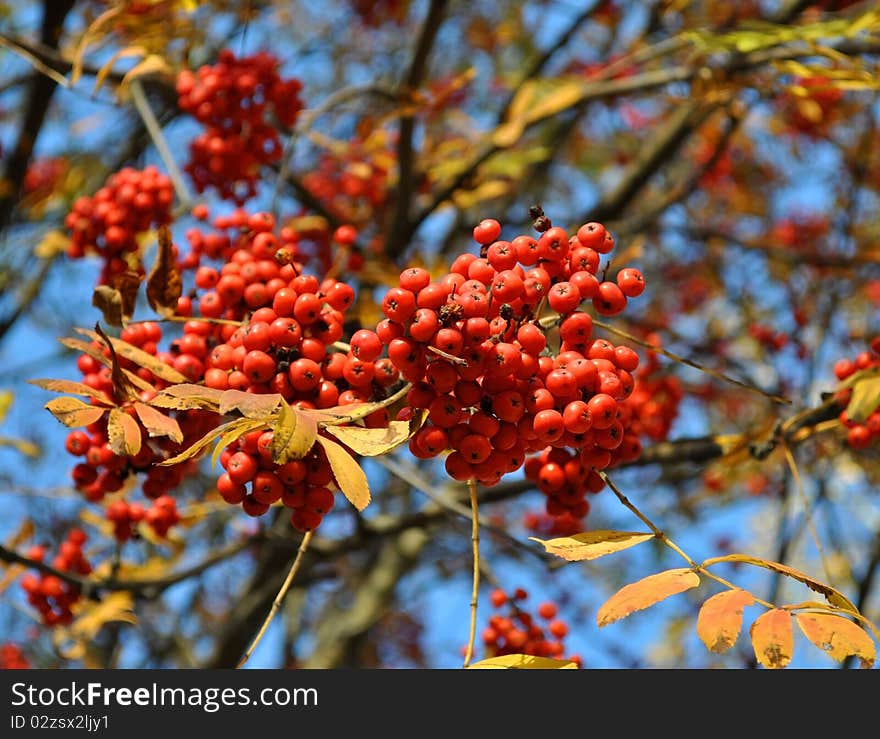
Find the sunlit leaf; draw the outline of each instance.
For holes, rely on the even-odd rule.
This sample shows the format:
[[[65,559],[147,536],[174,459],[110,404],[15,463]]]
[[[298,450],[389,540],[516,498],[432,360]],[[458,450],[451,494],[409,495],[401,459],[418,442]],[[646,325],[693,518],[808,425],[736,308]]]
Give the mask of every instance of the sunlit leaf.
[[[880,405],[880,377],[865,377],[853,385],[851,397],[846,409],[847,418],[857,423],[864,423],[867,419]]]
[[[178,410],[203,409],[219,412],[220,400],[224,391],[190,383],[173,385],[157,393],[150,402],[152,406]]]
[[[100,349],[85,341],[71,337],[62,337],[58,339],[61,344],[69,348],[83,353],[95,359],[108,368],[112,368],[113,364],[111,360]],[[155,392],[155,388],[147,382],[134,373],[124,368],[123,372],[131,384],[141,390],[149,392]]]
[[[49,401],[44,407],[48,410],[64,425],[72,428],[88,426],[102,417],[108,408],[91,405],[72,397],[60,397]]]
[[[60,254],[64,254],[71,242],[70,236],[59,230],[51,230],[45,234],[39,242],[34,246],[34,255],[41,259],[51,259]]]
[[[822,594],[832,605],[858,613],[858,609],[841,593],[830,586],[818,581],[802,572],[786,565],[742,554],[735,553],[709,559],[703,562],[702,566],[707,568],[717,563],[724,562],[734,562],[752,564],[785,575],[801,582],[815,592]]]
[[[129,343],[114,337],[108,337],[109,342],[116,354],[130,361],[139,366],[149,370],[155,376],[169,383],[175,384],[180,383],[188,383],[188,378],[177,370],[163,362],[155,356]],[[96,340],[101,338],[96,332],[77,327],[76,332]]]
[[[220,437],[215,446],[211,459],[211,468],[215,467],[218,460],[224,449],[236,441],[242,436],[265,425],[263,421],[244,418],[232,422]]]
[[[182,293],[182,280],[174,254],[171,231],[167,225],[159,226],[158,235],[158,250],[156,259],[147,277],[147,283],[146,292],[149,305],[159,314],[166,317],[174,315],[177,309],[177,302]]]
[[[284,464],[292,459],[299,459],[305,456],[314,444],[318,434],[318,428],[316,420],[308,414],[290,406],[282,398],[277,419],[272,427],[273,433],[273,439],[271,448],[273,460],[278,464]]]
[[[253,422],[246,419],[235,419],[218,426],[205,433],[201,438],[179,453],[159,463],[160,466],[171,466],[192,458],[194,458],[203,452],[207,446],[233,429],[238,430]]]
[[[0,392],[0,423],[4,420],[14,400],[14,396],[13,392],[8,390]]]
[[[759,663],[769,669],[783,669],[790,663],[793,651],[793,631],[791,615],[786,609],[771,609],[760,616],[754,621],[750,629],[750,634],[756,658]]]
[[[654,534],[641,532],[631,532],[607,530],[598,530],[582,533],[571,536],[544,540],[534,537],[528,538],[543,545],[548,553],[553,554],[569,561],[591,560],[626,549],[654,538]]]
[[[366,428],[358,426],[328,426],[324,429],[357,454],[364,456],[378,456],[389,452],[406,442],[410,437],[410,425],[408,421],[390,421],[388,427],[376,428]]]
[[[470,664],[467,669],[578,669],[577,663],[570,660],[555,659],[524,654],[513,654],[489,658]]]
[[[134,418],[126,412],[116,408],[111,408],[109,412],[107,427],[108,442],[110,447],[117,456],[126,457],[133,457],[140,451],[142,443],[142,436],[140,428]]]
[[[876,646],[868,634],[855,623],[841,616],[825,613],[796,613],[795,619],[804,635],[815,645],[837,661],[842,661],[849,656],[859,657],[863,669],[872,667],[876,659]]]
[[[688,568],[680,568],[657,573],[625,586],[605,602],[597,613],[597,624],[601,627],[605,626],[629,615],[635,611],[644,609],[671,596],[696,587],[700,584],[700,579],[694,571]]]
[[[333,472],[334,477],[340,490],[351,503],[360,511],[364,510],[370,502],[371,496],[367,479],[365,474],[356,460],[337,443],[319,434],[316,439],[323,447]]]
[[[150,437],[167,437],[177,443],[182,442],[184,437],[177,420],[161,413],[152,407],[141,402],[135,402],[133,405],[139,419]]]
[[[698,636],[708,649],[713,652],[722,653],[731,648],[736,641],[742,629],[743,613],[744,608],[754,603],[754,598],[752,594],[744,590],[735,589],[720,592],[706,600],[699,611],[696,628]]]
[[[231,389],[223,391],[219,399],[218,412],[222,415],[237,411],[246,417],[256,419],[264,419],[272,415],[283,400],[282,396],[276,393],[270,394],[258,394]]]
[[[52,392],[67,393],[93,398],[107,405],[112,405],[112,402],[107,398],[106,394],[82,383],[74,381],[59,379],[39,378],[28,380],[28,383]]]

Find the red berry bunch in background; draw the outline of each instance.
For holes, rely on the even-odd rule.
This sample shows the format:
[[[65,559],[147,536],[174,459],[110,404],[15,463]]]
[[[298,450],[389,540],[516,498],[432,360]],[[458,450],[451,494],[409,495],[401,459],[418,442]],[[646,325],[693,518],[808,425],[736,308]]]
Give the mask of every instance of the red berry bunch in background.
[[[649,352],[635,374],[635,386],[633,392],[622,405],[622,414],[627,419],[626,423],[636,438],[658,442],[667,439],[673,422],[678,416],[680,403],[685,394],[679,380],[676,376],[663,373],[657,353]],[[656,346],[660,346],[660,338],[650,334],[647,341]]]
[[[585,492],[599,486],[596,471],[639,454],[638,439],[620,422],[621,404],[632,394],[639,357],[633,349],[593,337],[593,319],[586,306],[601,315],[617,315],[644,290],[644,278],[636,268],[624,268],[610,281],[600,269],[601,258],[614,248],[614,238],[601,223],[585,223],[573,235],[542,217],[539,237],[521,234],[509,241],[502,239],[500,223],[487,218],[474,229],[474,239],[481,247],[480,256],[466,252],[455,259],[448,274],[436,281],[422,268],[409,268],[399,276],[399,284],[386,293],[382,306],[385,317],[376,330],[400,374],[414,385],[406,398],[410,407],[428,412],[426,422],[410,441],[409,449],[418,458],[431,458],[452,449],[444,463],[452,479],[494,485],[506,474],[522,468],[528,454],[542,453],[527,469],[541,479],[540,467],[550,464],[539,487],[556,498],[547,510],[556,516],[572,510],[576,517],[586,513]],[[558,350],[549,351],[547,334],[558,330]]]
[[[537,617],[526,609],[524,603],[528,597],[528,592],[519,587],[511,595],[500,589],[494,589],[489,598],[494,608],[500,612],[490,616],[487,627],[483,629],[482,636],[487,658],[512,654],[520,654],[570,660],[581,666],[581,658],[576,655],[565,656],[564,640],[568,632],[568,625],[558,617],[558,606],[550,601],[541,602],[537,609]]]
[[[863,422],[858,422],[849,417],[846,410],[840,412],[840,421],[847,430],[846,440],[849,447],[855,450],[864,450],[880,439],[880,408],[875,408]],[[844,358],[838,360],[834,366],[834,373],[838,380],[846,380],[858,372],[870,369],[880,369],[880,335],[871,341],[868,349],[859,353],[854,359]],[[837,394],[837,399],[843,404],[848,404],[852,396],[852,387],[843,390]]]
[[[56,576],[42,572],[38,574],[27,574],[21,578],[21,585],[27,596],[28,602],[37,609],[44,625],[51,627],[70,623],[73,618],[72,606],[80,599],[81,595],[79,588]],[[89,575],[92,569],[82,550],[88,537],[81,529],[70,529],[66,538],[61,544],[57,555],[52,559],[51,564],[56,570],[81,575]],[[27,555],[32,561],[43,562],[47,553],[45,547],[37,545],[31,548]]]
[[[206,129],[190,144],[191,158],[185,167],[199,193],[213,186],[221,197],[241,204],[255,194],[261,166],[279,161],[284,151],[277,128],[289,129],[293,126],[303,106],[299,96],[302,86],[298,79],[283,79],[278,72],[279,60],[266,51],[238,58],[229,48],[220,52],[217,63],[200,67],[197,71],[185,70],[179,74],[176,86],[180,107],[204,125]]]
[[[65,219],[65,226],[72,237],[66,255],[74,260],[91,253],[96,253],[103,259],[103,265],[98,284],[109,284],[114,277],[129,270],[143,272],[139,255],[138,236],[156,226],[168,224],[172,221],[171,209],[174,197],[172,181],[153,166],[148,166],[142,170],[127,167],[111,175],[103,186],[92,197],[84,196],[77,199]]]
[[[0,670],[6,669],[10,670],[15,669],[30,669],[31,665],[21,647],[11,642],[7,642],[0,645]]]

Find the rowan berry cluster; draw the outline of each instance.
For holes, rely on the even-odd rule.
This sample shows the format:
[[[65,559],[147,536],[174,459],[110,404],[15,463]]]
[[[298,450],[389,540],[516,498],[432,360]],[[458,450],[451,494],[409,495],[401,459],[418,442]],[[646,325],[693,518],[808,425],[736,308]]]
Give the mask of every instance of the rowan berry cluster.
[[[54,575],[41,572],[38,574],[28,573],[21,578],[21,585],[31,606],[37,609],[45,626],[53,626],[69,624],[73,618],[72,606],[81,598],[80,588]],[[69,531],[64,541],[60,544],[58,554],[51,560],[51,566],[57,570],[83,576],[90,574],[92,568],[82,549],[88,537],[81,529],[75,528]],[[46,548],[36,544],[27,553],[28,559],[43,563],[47,554]]]
[[[110,284],[115,276],[130,270],[143,272],[139,255],[138,236],[156,226],[170,223],[172,219],[171,208],[174,196],[171,180],[154,166],[148,166],[141,170],[127,167],[111,175],[103,186],[92,196],[82,196],[75,201],[64,222],[72,238],[66,252],[69,258],[78,259],[95,252],[102,258],[103,264],[98,284]]]
[[[839,418],[842,424],[847,430],[846,440],[849,447],[855,450],[863,450],[880,440],[880,408],[876,408],[860,423],[849,417],[846,410],[841,411]],[[869,348],[859,353],[854,359],[842,358],[837,361],[834,366],[834,372],[838,380],[844,381],[861,371],[871,369],[880,369],[880,335],[871,341]],[[837,398],[843,404],[848,404],[852,396],[852,388],[848,387],[838,393]]]
[[[0,645],[0,670],[25,669],[31,669],[31,664],[21,647],[11,642],[7,642]]]
[[[303,106],[299,94],[303,86],[297,78],[281,78],[278,70],[279,60],[267,51],[238,58],[229,48],[220,52],[217,63],[200,67],[197,71],[185,70],[179,74],[176,85],[179,106],[205,126],[205,130],[190,143],[191,158],[185,167],[199,193],[213,186],[221,197],[241,204],[255,195],[261,167],[279,161],[284,152],[277,126],[288,129],[293,126]]]
[[[490,596],[490,601],[495,609],[502,612],[490,616],[487,627],[483,629],[482,636],[487,658],[512,654],[522,654],[575,661],[580,667],[581,659],[578,655],[565,656],[564,640],[568,632],[568,625],[558,617],[558,606],[550,601],[542,602],[537,608],[537,618],[527,610],[524,604],[528,597],[526,589],[518,588],[511,595],[500,589],[494,589]]]
[[[551,463],[541,488],[557,500],[549,506],[554,516],[572,510],[577,517],[586,511],[585,492],[599,484],[596,471],[639,453],[638,439],[620,422],[621,405],[632,392],[639,357],[631,348],[593,337],[593,318],[581,306],[588,303],[600,315],[616,315],[645,288],[640,271],[625,267],[610,281],[600,269],[601,256],[613,250],[614,238],[601,223],[586,223],[572,235],[539,216],[539,238],[522,234],[509,241],[501,239],[501,224],[486,218],[472,232],[481,248],[480,256],[466,252],[455,259],[447,276],[435,281],[424,268],[407,268],[381,303],[385,317],[375,329],[393,364],[413,386],[406,399],[410,407],[427,411],[427,421],[411,440],[408,448],[418,458],[431,458],[451,449],[444,463],[450,477],[490,485],[523,466],[528,454],[539,453],[538,462],[531,462],[527,474]],[[559,349],[550,353],[546,333],[558,327]],[[553,313],[548,323],[542,313],[545,306]],[[562,471],[569,461],[569,477]]]

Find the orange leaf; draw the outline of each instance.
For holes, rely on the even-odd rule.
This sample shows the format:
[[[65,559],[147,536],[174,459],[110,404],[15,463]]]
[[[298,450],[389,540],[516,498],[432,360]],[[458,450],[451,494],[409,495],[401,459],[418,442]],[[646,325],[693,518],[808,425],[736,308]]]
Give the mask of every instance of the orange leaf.
[[[152,407],[141,402],[135,402],[133,405],[140,421],[147,430],[150,437],[167,437],[177,443],[182,442],[184,437],[177,421],[174,419],[161,413]]]
[[[79,351],[93,358],[105,366],[112,369],[113,363],[111,359],[105,356],[102,350],[85,341],[71,337],[63,337],[58,339],[61,344],[76,351]],[[139,389],[148,392],[155,392],[155,388],[136,374],[124,368],[123,373],[131,383]],[[78,329],[76,330],[84,332],[84,330]]]
[[[699,612],[697,623],[697,635],[711,652],[722,653],[731,648],[737,639],[742,627],[743,608],[754,604],[754,598],[751,593],[743,590],[729,590],[718,593],[706,600]]]
[[[858,625],[841,616],[825,613],[797,613],[795,618],[801,630],[810,641],[839,662],[851,655],[859,657],[863,668],[871,668],[876,658],[876,647],[869,635]]]
[[[625,586],[603,604],[597,614],[597,623],[600,628],[629,615],[635,611],[644,609],[668,597],[696,587],[700,584],[700,579],[694,571],[688,568],[678,568],[669,570],[646,577],[639,581]]]
[[[750,629],[750,635],[757,660],[760,664],[769,669],[783,669],[790,663],[793,651],[793,630],[790,611],[776,608],[765,612],[754,621]]]
[[[654,534],[641,532],[629,532],[605,530],[590,531],[567,537],[544,540],[534,537],[529,538],[543,545],[548,552],[569,561],[579,561],[590,560],[632,547],[643,542],[654,538]]]
[[[116,408],[111,408],[108,418],[108,441],[111,448],[117,456],[126,457],[133,457],[141,450],[142,438],[140,428],[134,418],[127,413]]]
[[[705,560],[702,564],[704,568],[720,562],[740,562],[759,566],[787,576],[799,581],[815,592],[822,594],[832,605],[857,613],[858,609],[841,593],[832,587],[823,583],[796,569],[776,562],[765,560],[747,555],[735,553]]]
[[[49,401],[44,407],[48,410],[64,425],[72,428],[88,426],[98,420],[107,411],[105,407],[90,405],[73,397],[61,397]]]
[[[182,280],[174,257],[172,237],[170,229],[167,225],[161,225],[158,231],[158,251],[156,260],[147,278],[146,294],[150,306],[159,314],[167,317],[175,314],[177,309],[177,302],[182,293]]]

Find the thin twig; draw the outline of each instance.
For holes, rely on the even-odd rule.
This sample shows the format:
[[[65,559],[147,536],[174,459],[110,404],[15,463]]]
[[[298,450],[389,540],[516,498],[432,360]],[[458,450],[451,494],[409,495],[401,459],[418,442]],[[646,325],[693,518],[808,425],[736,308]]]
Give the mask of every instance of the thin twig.
[[[248,660],[262,639],[269,626],[280,608],[285,597],[299,569],[313,533],[309,531],[304,535],[291,568],[275,599],[267,616],[255,637],[235,668],[240,669]]]
[[[470,620],[469,637],[463,667],[467,668],[472,660],[475,640],[478,598],[480,579],[479,534],[479,523],[476,480],[472,479],[468,481],[472,516],[473,571],[473,580],[472,595],[470,605]]]
[[[803,505],[805,518],[816,547],[819,554],[826,580],[830,584],[833,582],[830,569],[827,561],[823,546],[817,532],[813,518],[809,502],[806,496],[801,477],[793,454],[790,447],[783,438],[781,443],[782,449],[788,466],[790,470],[799,496]]]
[[[192,199],[181,172],[171,152],[165,139],[160,125],[151,108],[147,99],[140,80],[135,78],[131,80],[129,87],[134,104],[167,170],[182,207],[188,207]]]
[[[592,324],[615,334],[675,361],[689,366],[716,378],[759,394],[779,404],[791,405],[791,401],[786,398],[770,393],[729,376],[716,370],[704,366],[694,361],[680,356],[661,347],[646,341],[602,321],[594,318]]]

